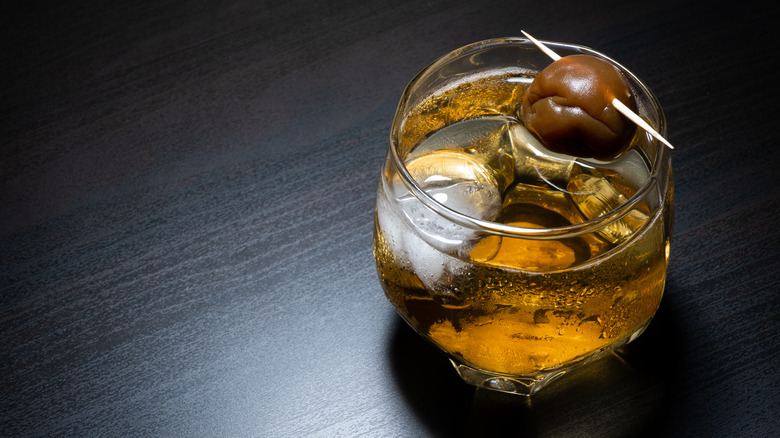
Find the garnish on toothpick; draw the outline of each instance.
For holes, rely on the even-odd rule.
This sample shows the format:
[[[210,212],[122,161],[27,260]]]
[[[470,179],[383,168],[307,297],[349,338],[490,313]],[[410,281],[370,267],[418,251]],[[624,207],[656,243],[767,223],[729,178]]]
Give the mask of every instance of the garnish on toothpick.
[[[661,135],[646,122],[629,108],[625,106],[622,102],[615,98],[611,102],[615,108],[619,112],[671,149],[675,148]],[[521,30],[524,35],[543,52],[547,55],[554,61],[561,59],[559,55],[539,41],[526,32]]]

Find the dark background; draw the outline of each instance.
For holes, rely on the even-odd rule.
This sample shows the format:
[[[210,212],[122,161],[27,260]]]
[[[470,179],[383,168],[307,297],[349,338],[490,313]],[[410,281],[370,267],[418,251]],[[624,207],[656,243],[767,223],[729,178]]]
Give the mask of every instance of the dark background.
[[[780,313],[779,150],[776,17],[750,2],[502,1],[301,1],[74,0],[67,1],[6,1],[0,8],[0,391],[0,434],[8,436],[390,436],[778,436],[780,432]],[[488,38],[519,35],[521,28],[542,39],[588,45],[616,59],[647,82],[665,108],[675,168],[676,202],[673,247],[666,294],[656,318],[642,338],[619,353],[576,371],[530,399],[476,390],[463,384],[443,356],[415,336],[398,318],[378,285],[371,253],[373,203],[394,109],[405,85],[425,65],[454,48]]]

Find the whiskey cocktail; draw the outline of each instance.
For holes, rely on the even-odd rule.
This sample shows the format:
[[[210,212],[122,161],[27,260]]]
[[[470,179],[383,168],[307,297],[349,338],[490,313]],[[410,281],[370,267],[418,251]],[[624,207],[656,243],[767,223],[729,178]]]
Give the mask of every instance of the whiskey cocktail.
[[[445,55],[415,77],[404,92],[393,123],[389,150],[378,189],[374,236],[374,254],[379,277],[386,296],[409,325],[447,354],[462,378],[473,385],[519,394],[531,394],[568,370],[635,339],[646,328],[659,305],[664,289],[671,237],[673,193],[670,152],[649,134],[631,125],[617,154],[569,152],[527,126],[529,87],[551,61],[525,38],[506,38],[475,43]],[[637,77],[605,56],[582,46],[548,43],[560,56],[587,55],[612,65],[623,76],[635,112],[659,132],[665,134],[664,115],[655,97]]]

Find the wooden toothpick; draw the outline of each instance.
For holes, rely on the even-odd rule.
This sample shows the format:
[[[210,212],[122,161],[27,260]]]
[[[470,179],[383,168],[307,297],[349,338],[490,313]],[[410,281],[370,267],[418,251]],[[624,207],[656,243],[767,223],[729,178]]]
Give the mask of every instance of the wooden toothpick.
[[[522,33],[533,43],[543,52],[549,56],[554,61],[558,61],[561,57],[556,53],[547,47],[539,41],[526,32],[521,30]]]
[[[625,116],[640,127],[667,146],[671,149],[675,148],[662,136],[638,115],[616,98],[614,98],[611,102],[617,111],[621,112]],[[520,31],[534,44],[554,61],[558,60],[561,58],[558,54],[524,31]]]

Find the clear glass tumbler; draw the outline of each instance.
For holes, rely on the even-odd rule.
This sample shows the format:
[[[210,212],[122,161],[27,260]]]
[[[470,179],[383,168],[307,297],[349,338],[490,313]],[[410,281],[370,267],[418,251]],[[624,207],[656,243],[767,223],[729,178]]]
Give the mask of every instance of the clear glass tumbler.
[[[598,161],[549,152],[526,130],[518,116],[524,92],[536,74],[552,61],[525,38],[505,38],[474,43],[449,53],[422,70],[405,89],[393,121],[389,150],[381,176],[375,215],[374,254],[379,277],[386,296],[407,323],[446,354],[464,380],[472,385],[528,396],[567,371],[635,339],[646,328],[657,309],[663,293],[669,257],[673,204],[672,170],[669,150],[638,128],[627,151],[614,161]],[[636,76],[607,57],[586,47],[547,42],[559,55],[587,54],[611,61],[625,74],[637,104],[637,113],[665,136],[665,117],[655,96]]]

